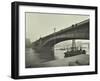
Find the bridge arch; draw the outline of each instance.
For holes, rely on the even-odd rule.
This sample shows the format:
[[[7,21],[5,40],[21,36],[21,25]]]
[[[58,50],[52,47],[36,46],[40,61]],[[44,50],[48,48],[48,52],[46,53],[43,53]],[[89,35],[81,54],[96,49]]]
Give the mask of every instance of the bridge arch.
[[[41,48],[46,47],[52,47],[56,44],[63,41],[67,40],[78,39],[84,39],[89,40],[89,35],[88,37],[87,33],[78,33],[74,34],[70,34],[59,36],[54,37],[49,39],[42,44]]]

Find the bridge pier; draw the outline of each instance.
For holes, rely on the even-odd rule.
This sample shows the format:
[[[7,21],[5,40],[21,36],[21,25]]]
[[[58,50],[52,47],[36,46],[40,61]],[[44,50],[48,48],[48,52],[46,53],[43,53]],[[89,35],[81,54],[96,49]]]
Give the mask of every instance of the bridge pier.
[[[37,51],[38,56],[41,60],[41,62],[45,62],[53,60],[55,60],[54,52],[54,48],[48,47],[43,47],[43,48],[36,50],[35,48],[36,53]]]

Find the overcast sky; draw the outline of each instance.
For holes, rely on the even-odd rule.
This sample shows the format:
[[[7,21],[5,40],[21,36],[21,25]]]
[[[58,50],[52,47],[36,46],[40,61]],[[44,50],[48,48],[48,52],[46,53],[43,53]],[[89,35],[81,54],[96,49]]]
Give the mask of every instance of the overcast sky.
[[[56,28],[56,31],[58,31],[62,29],[66,28],[72,25],[73,24],[74,24],[78,23],[87,19],[89,19],[89,16],[87,15],[75,15],[69,14],[71,15],[67,14],[66,15],[64,14],[54,14],[40,13],[29,13],[27,12],[25,16],[26,18],[26,38],[30,39],[31,43],[32,42],[40,38],[40,36],[42,37],[50,34],[54,32],[54,28]]]

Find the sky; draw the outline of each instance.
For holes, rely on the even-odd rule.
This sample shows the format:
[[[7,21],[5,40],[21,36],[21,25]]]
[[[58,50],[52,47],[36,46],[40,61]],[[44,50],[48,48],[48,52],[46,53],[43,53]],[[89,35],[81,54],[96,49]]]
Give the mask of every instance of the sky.
[[[57,14],[43,13],[28,12],[26,12],[25,15],[26,21],[25,19],[26,25],[26,37],[28,40],[29,38],[31,42],[33,42],[37,40],[41,37],[47,36],[48,35],[52,33],[54,33],[54,28],[56,28],[55,32],[56,30],[56,32],[62,29],[64,29],[71,26],[73,24],[74,24],[78,23],[87,19],[89,19],[89,15],[84,15],[80,14],[82,15],[74,14]]]

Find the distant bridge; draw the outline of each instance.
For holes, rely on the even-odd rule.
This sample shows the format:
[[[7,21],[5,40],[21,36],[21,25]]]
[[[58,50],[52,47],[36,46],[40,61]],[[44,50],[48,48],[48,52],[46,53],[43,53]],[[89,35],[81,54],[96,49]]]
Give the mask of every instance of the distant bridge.
[[[40,53],[40,58],[41,58],[49,60],[53,60],[54,59],[54,55],[53,50],[54,45],[58,43],[66,40],[79,39],[84,39],[89,40],[89,19],[84,21],[83,21],[79,23],[78,23],[66,28],[59,31],[51,34],[42,38],[41,38],[38,40],[32,43],[32,47],[35,51]]]

